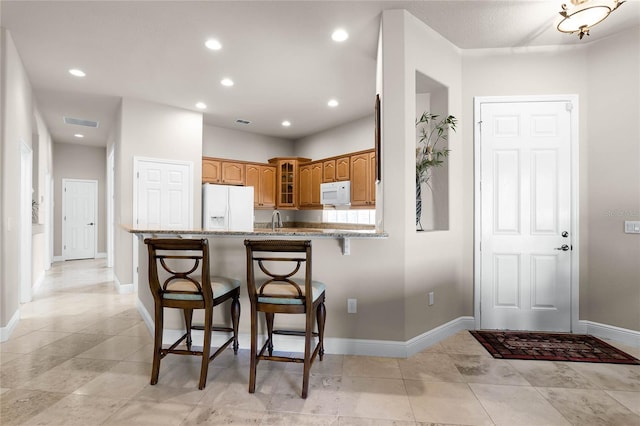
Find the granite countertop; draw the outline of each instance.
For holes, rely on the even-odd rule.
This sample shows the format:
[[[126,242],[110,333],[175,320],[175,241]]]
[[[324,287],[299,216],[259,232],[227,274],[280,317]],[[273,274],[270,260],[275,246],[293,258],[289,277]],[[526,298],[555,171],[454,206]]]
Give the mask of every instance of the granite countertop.
[[[278,228],[274,231],[269,228],[256,228],[252,231],[228,231],[214,230],[192,229],[179,230],[169,229],[138,228],[123,226],[127,231],[134,234],[158,234],[170,236],[191,235],[198,235],[214,237],[217,236],[246,237],[259,236],[284,237],[288,236],[318,238],[387,238],[388,234],[384,232],[379,232],[373,229],[343,229],[290,227]]]

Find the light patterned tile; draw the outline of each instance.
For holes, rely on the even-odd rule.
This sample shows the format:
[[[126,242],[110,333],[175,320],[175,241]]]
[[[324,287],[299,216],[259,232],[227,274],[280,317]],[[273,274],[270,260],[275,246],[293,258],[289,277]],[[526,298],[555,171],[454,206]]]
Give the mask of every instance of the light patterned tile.
[[[476,384],[469,384],[472,390],[495,424],[507,426],[516,425],[522,426],[529,425],[534,426],[538,425],[553,426],[570,426],[570,424],[543,396],[539,394],[535,388],[523,386],[511,386]]]
[[[113,399],[123,399],[127,400],[139,392],[148,384],[150,375],[151,365],[144,363],[120,362],[109,370],[101,374],[74,391],[74,394],[83,395],[93,395]]]
[[[448,354],[432,352],[423,352],[406,359],[399,360],[399,364],[403,379],[428,381],[449,382],[460,382],[465,381]]]
[[[339,393],[339,416],[376,418],[392,420],[415,421],[405,386],[405,381],[398,379],[355,377],[344,376],[342,380],[342,384]]]
[[[0,398],[0,420],[3,425],[20,425],[25,423],[30,419],[51,406],[64,397],[65,395],[61,393],[49,392],[37,390],[19,389],[13,389],[2,394]]]
[[[0,345],[0,351],[4,352],[19,353],[26,354],[32,352],[69,335],[70,333],[59,332],[41,331],[37,330],[9,340]]]
[[[72,358],[63,363],[41,374],[29,381],[18,385],[20,388],[29,389],[34,389],[53,392],[70,393],[94,379],[115,365],[116,361],[88,359]]]
[[[474,355],[465,355],[451,354],[450,357],[466,383],[472,383],[498,384],[511,385],[530,385],[525,378],[505,360],[493,359],[493,358]]]
[[[360,356],[345,356],[343,363],[343,372],[345,376],[358,377],[385,378],[403,378],[399,366],[399,360],[395,358]]]
[[[95,425],[100,424],[113,414],[127,402],[123,400],[117,400],[98,397],[90,397],[82,395],[75,395],[71,394],[66,396],[25,423],[25,425],[45,425],[78,426]]]
[[[609,390],[640,391],[640,366],[636,365],[608,364],[606,363],[570,363],[570,367],[585,377],[590,381],[602,389]]]
[[[193,406],[189,405],[170,403],[157,403],[133,400],[128,402],[105,421],[103,425],[112,425],[116,426],[129,425],[181,425],[193,410]]]
[[[514,368],[532,385],[538,387],[552,387],[583,388],[588,389],[593,388],[597,388],[597,386],[569,366],[567,362],[538,361],[518,360],[508,360],[509,364]]]
[[[634,413],[604,392],[600,390],[568,389],[563,388],[538,388],[539,392],[572,424],[581,426],[600,425],[635,425],[640,424],[640,416]]]
[[[248,410],[240,410],[233,408],[214,408],[201,406],[194,409],[182,424],[184,426],[213,424],[218,425],[222,424],[250,425],[262,425],[262,421],[266,414],[265,412],[256,412]]]
[[[77,355],[78,358],[104,359],[107,360],[123,360],[139,350],[150,342],[143,337],[137,336],[113,336],[92,348]]]
[[[472,425],[493,425],[493,422],[467,384],[463,383],[426,382],[415,380],[405,380],[407,391],[416,422],[428,423]]]
[[[640,416],[640,392],[622,391],[605,391],[606,393],[617,401],[636,414]]]

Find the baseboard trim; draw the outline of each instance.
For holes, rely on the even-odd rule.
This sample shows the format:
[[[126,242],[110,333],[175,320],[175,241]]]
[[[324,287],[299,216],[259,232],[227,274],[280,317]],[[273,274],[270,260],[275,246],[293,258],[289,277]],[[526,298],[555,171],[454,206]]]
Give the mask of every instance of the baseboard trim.
[[[95,258],[98,259],[106,258],[107,256],[106,252],[99,252],[95,254]]]
[[[114,273],[114,278],[113,280],[118,294],[130,294],[134,292],[134,285],[133,283],[127,284],[122,284],[119,280],[115,275]]]
[[[406,342],[396,341],[337,338],[325,338],[325,353],[343,355],[360,355],[399,358],[407,358],[445,339],[462,330],[474,329],[475,322],[473,317],[460,317],[413,338]],[[274,335],[274,344],[280,352],[304,352],[304,340],[294,336]],[[153,336],[155,327],[152,316],[138,299],[136,305],[137,309],[150,332]],[[172,343],[184,334],[184,330],[166,329],[163,332],[163,342]],[[212,346],[218,346],[226,341],[230,335],[224,333],[213,333],[212,338]],[[246,333],[239,333],[238,340],[241,349],[250,349],[250,335]],[[203,331],[196,330],[192,332],[193,345],[202,347],[203,337]]]
[[[65,261],[64,257],[62,256],[53,256],[53,262],[60,262]]]
[[[590,334],[600,338],[609,339],[633,347],[640,347],[640,332],[615,326],[593,322],[591,321],[582,320],[580,321],[581,328],[584,328],[586,334]]]
[[[17,326],[19,322],[20,318],[20,311],[18,308],[12,316],[8,323],[5,327],[0,327],[0,342],[4,342],[7,341]]]

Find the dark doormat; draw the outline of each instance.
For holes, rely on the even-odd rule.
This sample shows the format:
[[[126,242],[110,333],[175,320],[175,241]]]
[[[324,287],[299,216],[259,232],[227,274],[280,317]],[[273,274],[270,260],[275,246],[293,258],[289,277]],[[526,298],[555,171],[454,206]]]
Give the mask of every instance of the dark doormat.
[[[639,360],[628,354],[595,337],[588,335],[561,333],[479,330],[470,332],[485,348],[494,358],[511,359],[587,362],[626,364],[640,364]]]

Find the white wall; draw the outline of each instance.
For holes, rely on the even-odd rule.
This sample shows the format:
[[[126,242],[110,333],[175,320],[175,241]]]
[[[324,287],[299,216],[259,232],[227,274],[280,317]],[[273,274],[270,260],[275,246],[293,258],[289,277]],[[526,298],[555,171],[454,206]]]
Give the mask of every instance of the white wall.
[[[202,155],[206,156],[262,163],[266,163],[268,159],[280,156],[290,156],[294,155],[294,143],[290,140],[256,134],[240,130],[228,129],[210,125],[205,125],[203,129]]]
[[[371,114],[350,122],[297,140],[294,145],[294,156],[310,158],[314,160],[342,155],[346,153],[370,149],[374,148],[375,142],[375,124],[372,105],[372,110]]]

